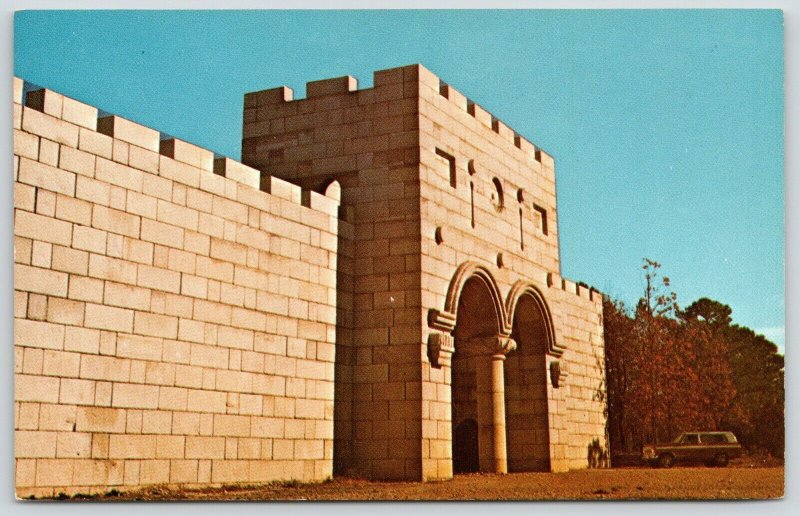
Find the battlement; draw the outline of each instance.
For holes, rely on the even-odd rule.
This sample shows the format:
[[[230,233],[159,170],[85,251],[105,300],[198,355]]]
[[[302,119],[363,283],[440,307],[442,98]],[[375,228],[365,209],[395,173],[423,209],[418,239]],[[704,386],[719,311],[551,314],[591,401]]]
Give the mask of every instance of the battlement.
[[[293,90],[286,86],[253,92],[245,94],[244,103],[245,110],[256,110],[255,116],[245,117],[246,121],[262,121],[268,112],[275,112],[275,105],[315,99],[332,102],[332,97],[352,94],[365,97],[359,99],[359,103],[377,98],[387,100],[409,97],[418,94],[418,89],[413,91],[406,86],[409,82],[427,85],[458,108],[471,116],[488,131],[493,132],[506,142],[534,160],[550,168],[554,166],[553,157],[529,141],[499,119],[421,65],[416,64],[377,71],[373,72],[373,88],[358,89],[358,80],[351,76],[347,76],[311,81],[306,83],[306,98],[295,98]]]
[[[578,283],[563,277],[556,273],[547,273],[547,283],[548,287],[562,290],[569,293],[574,294],[578,297],[585,300],[590,301],[598,305],[602,304],[602,293],[593,288],[587,287],[584,284]]]
[[[276,197],[334,217],[338,215],[339,200],[313,191],[305,191],[298,186],[276,177],[261,174],[258,170],[226,157],[216,157],[214,152],[172,137],[153,129],[116,115],[101,115],[99,109],[45,88],[26,91],[29,87],[21,78],[13,77],[13,98],[15,106],[15,128],[46,137],[64,145],[91,152],[99,145],[111,152],[99,152],[103,157],[117,161],[122,159],[120,154],[115,155],[113,140],[158,154],[163,158],[147,165],[140,163],[138,168],[145,168],[176,181],[224,195],[234,200],[251,199],[253,194],[236,188],[235,184],[260,191],[264,195]],[[274,96],[279,95],[278,90],[272,90]],[[132,156],[128,149],[124,155]],[[110,138],[106,141],[99,134]],[[93,137],[87,131],[97,133]]]

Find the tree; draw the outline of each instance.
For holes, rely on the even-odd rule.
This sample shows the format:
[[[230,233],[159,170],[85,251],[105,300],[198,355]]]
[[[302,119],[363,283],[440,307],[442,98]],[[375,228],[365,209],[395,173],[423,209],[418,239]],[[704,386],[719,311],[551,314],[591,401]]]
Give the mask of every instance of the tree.
[[[630,346],[633,341],[633,320],[629,316],[623,303],[603,296],[603,307],[605,338],[605,349],[608,425],[609,441],[616,447],[611,451],[624,452],[630,451],[629,445],[632,441],[631,430],[640,423],[635,412],[629,415],[627,409],[631,404],[632,390],[635,386],[634,372],[637,366],[629,352]]]
[[[783,458],[785,437],[784,420],[784,360],[773,343],[749,329],[732,323],[730,307],[708,298],[701,298],[688,307],[682,316],[688,320],[705,320],[713,329],[714,334],[723,342],[736,392],[729,411],[722,424],[734,431],[747,446],[766,449],[774,456]]]
[[[632,313],[619,301],[604,298],[604,312],[609,440],[612,454],[638,451],[644,442],[664,440],[691,429],[734,430],[745,446],[765,448],[782,457],[784,440],[783,413],[783,358],[772,343],[748,329],[732,324],[732,311],[729,306],[707,298],[698,299],[685,310],[680,309],[675,292],[671,291],[669,278],[661,274],[661,264],[645,258],[642,268],[645,282],[643,293]]]

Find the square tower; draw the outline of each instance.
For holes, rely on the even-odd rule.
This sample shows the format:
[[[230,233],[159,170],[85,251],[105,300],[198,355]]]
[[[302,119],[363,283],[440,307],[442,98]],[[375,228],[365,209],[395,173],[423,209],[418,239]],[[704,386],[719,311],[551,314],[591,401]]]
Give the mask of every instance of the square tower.
[[[554,159],[419,64],[374,72],[374,87],[360,90],[352,76],[308,82],[306,99],[295,100],[286,86],[245,95],[242,162],[261,171],[263,189],[269,191],[271,175],[322,193],[341,189],[338,255],[334,472],[378,479],[442,479],[460,471],[493,471],[562,470],[587,466],[587,447],[595,438],[605,445],[603,348],[601,295],[560,277]]]

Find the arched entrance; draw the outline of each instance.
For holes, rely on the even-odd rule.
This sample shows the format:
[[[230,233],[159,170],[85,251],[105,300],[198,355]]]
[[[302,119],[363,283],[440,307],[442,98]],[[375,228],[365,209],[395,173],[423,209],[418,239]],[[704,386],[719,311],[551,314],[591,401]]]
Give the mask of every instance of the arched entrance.
[[[532,290],[522,294],[517,300],[512,319],[512,337],[517,344],[517,349],[509,353],[505,365],[505,389],[508,466],[509,472],[530,471],[550,471],[549,431],[547,389],[547,366],[546,355],[549,345],[549,317],[543,299]]]
[[[455,351],[452,362],[452,391],[453,459],[454,473],[472,471],[475,466],[473,456],[477,452],[477,471],[506,472],[504,399],[502,394],[503,384],[503,362],[505,352],[514,345],[509,339],[501,336],[503,309],[496,300],[498,291],[490,275],[486,274],[473,274],[464,283],[458,298],[455,327],[453,331]],[[477,442],[469,435],[476,435]]]

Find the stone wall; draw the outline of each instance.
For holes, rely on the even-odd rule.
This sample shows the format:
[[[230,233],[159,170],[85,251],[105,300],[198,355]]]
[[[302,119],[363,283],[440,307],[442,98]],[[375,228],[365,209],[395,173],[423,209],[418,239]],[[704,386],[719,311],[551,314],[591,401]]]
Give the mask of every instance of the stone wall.
[[[23,82],[14,78],[14,212],[15,418],[16,492],[19,497],[130,488],[156,483],[205,484],[272,481],[280,479],[321,480],[332,475],[337,281],[338,200],[305,190],[178,140],[161,140],[158,132],[115,116],[98,119],[98,110],[48,90],[29,91],[23,107]]]
[[[340,304],[341,319],[351,324],[351,338],[337,341],[337,370],[345,381],[337,383],[336,416],[336,472],[374,478],[421,478],[420,403],[421,356],[418,349],[421,337],[420,298],[419,175],[417,73],[424,68],[415,66],[375,72],[373,88],[359,89],[356,80],[349,76],[308,82],[305,99],[294,99],[294,92],[286,86],[245,94],[242,161],[250,166],[322,193],[333,179],[340,184],[344,219],[353,227],[351,244],[340,239],[353,253],[344,257],[340,275],[340,299],[353,301],[351,305]]]
[[[538,418],[544,408],[550,434],[543,438],[541,429],[530,428],[531,446],[549,446],[551,471],[587,467],[587,447],[596,437],[605,448],[605,438],[602,304],[601,295],[560,277],[554,159],[432,73],[419,74],[420,109],[422,296],[423,314],[442,312],[460,267],[472,263],[485,269],[495,283],[508,332],[512,326],[514,301],[524,288],[531,289],[542,301],[552,323],[552,344],[543,360],[535,362],[543,369],[533,376],[546,383],[547,400],[528,399],[526,403],[539,405]],[[432,367],[427,359],[423,365],[423,469],[425,478],[447,478],[451,473],[451,418],[449,386],[451,367]],[[560,387],[554,388],[550,380],[550,365],[558,361],[561,371]],[[509,352],[507,366],[517,367],[514,358],[524,350]],[[439,332],[433,327],[428,327],[423,343]],[[517,407],[506,407],[506,415],[513,415]]]
[[[352,340],[340,345],[336,368],[351,372],[352,384],[336,386],[347,417],[337,419],[337,459],[341,456],[341,470],[380,479],[438,479],[452,476],[452,397],[450,364],[431,364],[431,348],[451,341],[455,312],[438,322],[460,270],[471,263],[484,269],[496,285],[498,306],[506,320],[495,332],[509,334],[514,314],[508,304],[527,287],[538,293],[548,314],[551,344],[533,376],[546,383],[546,400],[534,401],[546,411],[547,428],[539,432],[533,446],[546,447],[553,471],[586,466],[587,445],[596,437],[604,444],[603,360],[602,307],[599,295],[560,277],[554,159],[420,65],[375,71],[372,88],[358,89],[357,81],[351,76],[308,82],[306,99],[295,99],[292,89],[280,87],[245,95],[242,161],[255,168],[322,192],[331,179],[342,184],[342,203],[354,228],[352,267]],[[551,362],[558,362],[563,376],[557,389],[548,382]],[[457,304],[460,285],[453,294]]]
[[[244,95],[243,165],[118,117],[97,118],[97,110],[48,90],[28,92],[23,108],[22,81],[14,82],[15,388],[16,485],[18,495],[104,490],[160,483],[199,485],[284,479],[321,480],[334,473],[381,479],[446,479],[453,475],[454,420],[476,419],[482,471],[585,469],[589,444],[596,438],[605,446],[602,304],[599,294],[560,277],[554,159],[419,64],[374,72],[374,86],[359,90],[352,76],[309,82],[304,100],[284,86]]]

